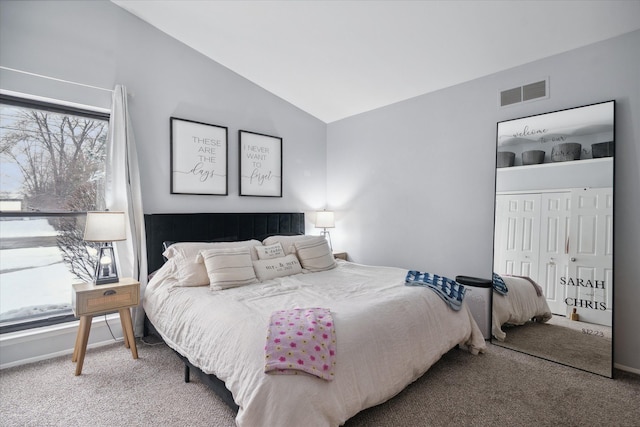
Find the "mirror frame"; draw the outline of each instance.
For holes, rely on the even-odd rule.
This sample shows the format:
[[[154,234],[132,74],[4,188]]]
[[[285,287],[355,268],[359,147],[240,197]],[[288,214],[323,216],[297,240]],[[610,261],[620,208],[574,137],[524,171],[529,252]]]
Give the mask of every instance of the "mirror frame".
[[[512,285],[512,296],[498,294],[495,285],[492,294],[492,314],[491,343],[606,377],[613,377],[613,325],[614,255],[613,247],[615,186],[615,100],[601,102],[497,122],[496,135],[496,167],[494,201],[493,272],[502,270],[508,290]],[[590,197],[604,209],[593,214],[593,229],[600,233],[597,237],[580,227],[588,216],[578,207]],[[552,218],[540,210],[541,205],[563,206],[564,227],[553,228],[559,217]],[[529,255],[509,259],[508,248],[524,242],[527,231],[531,239],[521,247],[532,249]],[[537,297],[545,302],[535,301],[536,309],[518,307],[521,292],[526,292],[530,302]],[[600,364],[583,362],[589,359],[590,344],[594,346],[594,360],[609,358]],[[591,259],[581,251],[587,246],[605,245],[593,251]],[[573,353],[556,350],[567,346],[565,340],[570,340],[575,349]],[[560,254],[558,259],[544,257],[552,252]],[[544,346],[533,342],[537,335]],[[508,224],[497,221],[509,216]],[[556,296],[550,308],[546,301]],[[543,279],[536,290],[538,277]],[[507,336],[514,331],[512,342]],[[540,250],[542,239],[546,245]],[[504,324],[509,333],[503,333]]]

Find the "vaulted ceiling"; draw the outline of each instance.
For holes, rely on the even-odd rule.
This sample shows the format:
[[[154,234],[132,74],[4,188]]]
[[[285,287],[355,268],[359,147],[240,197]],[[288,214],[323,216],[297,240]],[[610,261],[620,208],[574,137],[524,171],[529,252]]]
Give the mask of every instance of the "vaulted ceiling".
[[[117,5],[233,71],[327,123],[423,94],[435,91],[546,57],[640,29],[640,0],[577,1],[522,1],[518,0],[482,1],[232,1],[111,0]]]

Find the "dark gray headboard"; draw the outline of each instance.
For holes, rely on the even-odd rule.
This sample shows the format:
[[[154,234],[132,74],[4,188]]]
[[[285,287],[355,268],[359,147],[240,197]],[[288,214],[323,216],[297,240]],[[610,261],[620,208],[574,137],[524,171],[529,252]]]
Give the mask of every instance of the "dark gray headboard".
[[[147,251],[148,269],[150,273],[161,267],[164,262],[162,255],[162,243],[166,241],[205,241],[219,239],[226,239],[242,240],[255,239],[262,240],[269,235],[280,234],[305,234],[304,213],[294,213],[177,213],[145,214],[145,220]]]

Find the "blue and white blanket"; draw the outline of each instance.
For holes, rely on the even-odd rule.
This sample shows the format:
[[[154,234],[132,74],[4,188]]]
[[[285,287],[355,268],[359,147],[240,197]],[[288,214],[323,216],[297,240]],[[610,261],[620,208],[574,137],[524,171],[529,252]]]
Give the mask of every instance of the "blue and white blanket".
[[[502,277],[494,272],[493,275],[493,290],[502,295],[506,295],[508,293],[508,289]]]
[[[444,277],[414,270],[409,270],[405,280],[405,285],[410,286],[424,286],[429,288],[436,292],[453,310],[458,311],[460,310],[466,290],[464,286],[451,279]]]

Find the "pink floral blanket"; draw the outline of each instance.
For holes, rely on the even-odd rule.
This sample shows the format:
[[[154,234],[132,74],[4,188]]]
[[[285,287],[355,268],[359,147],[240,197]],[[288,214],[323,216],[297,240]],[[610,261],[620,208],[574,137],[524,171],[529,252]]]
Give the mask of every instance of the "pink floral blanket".
[[[330,381],[334,378],[336,340],[334,323],[329,309],[321,308],[307,308],[303,309],[280,310],[271,314],[265,348],[265,373],[280,374],[309,374]]]

